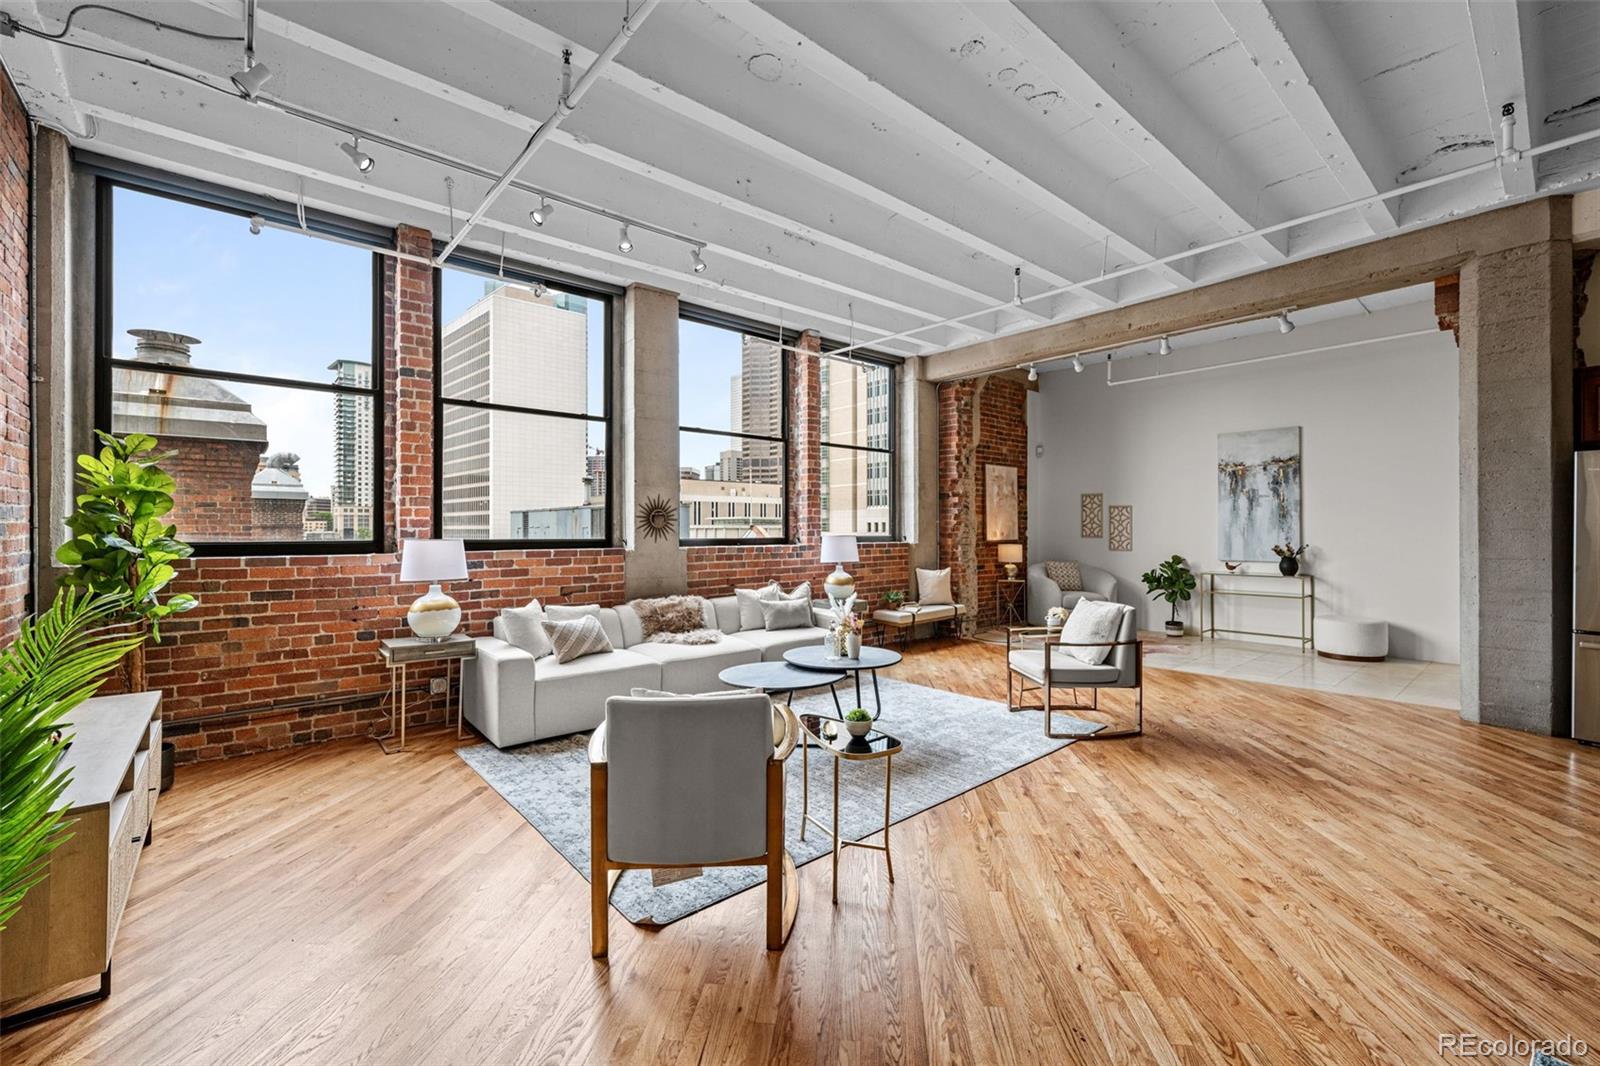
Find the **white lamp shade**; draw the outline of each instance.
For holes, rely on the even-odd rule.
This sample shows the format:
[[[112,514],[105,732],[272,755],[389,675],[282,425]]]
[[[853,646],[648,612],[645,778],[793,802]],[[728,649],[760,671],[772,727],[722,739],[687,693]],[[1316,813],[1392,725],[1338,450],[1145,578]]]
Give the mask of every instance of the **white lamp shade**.
[[[859,561],[856,536],[852,534],[839,534],[823,533],[821,540],[821,563],[853,563]]]
[[[463,540],[405,540],[402,551],[400,581],[405,582],[436,582],[465,579],[467,571]]]
[[[998,561],[1005,563],[1019,563],[1023,561],[1023,549],[1021,543],[1001,543],[998,548]]]

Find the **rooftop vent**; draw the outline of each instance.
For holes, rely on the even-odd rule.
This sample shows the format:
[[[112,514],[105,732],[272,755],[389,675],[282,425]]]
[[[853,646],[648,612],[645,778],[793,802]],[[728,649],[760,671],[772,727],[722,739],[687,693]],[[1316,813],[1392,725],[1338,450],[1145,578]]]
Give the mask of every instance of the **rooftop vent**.
[[[132,329],[127,332],[136,339],[135,357],[137,361],[156,364],[187,366],[191,360],[191,347],[202,342],[197,338],[169,331],[143,329]]]

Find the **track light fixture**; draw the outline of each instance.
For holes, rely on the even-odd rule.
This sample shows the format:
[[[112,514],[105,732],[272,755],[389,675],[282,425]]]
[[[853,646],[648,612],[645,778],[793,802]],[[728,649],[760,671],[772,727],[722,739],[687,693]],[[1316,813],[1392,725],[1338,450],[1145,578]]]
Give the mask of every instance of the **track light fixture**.
[[[341,143],[339,147],[350,159],[360,173],[369,173],[373,170],[375,163],[372,157],[361,151],[359,145],[359,137],[353,137],[352,141]]]
[[[705,272],[706,268],[706,264],[701,254],[701,249],[698,247],[693,247],[690,252],[692,264],[692,269],[695,274],[700,274]]]
[[[257,214],[249,217],[249,232],[253,235],[259,235],[262,231],[265,221],[261,215]]]
[[[1172,349],[1168,336],[1161,336],[1158,350],[1158,354],[1162,357],[1171,355]]]
[[[231,75],[231,81],[245,99],[254,100],[266,83],[273,76],[269,66],[255,61],[253,55],[247,55],[245,68]]]
[[[556,209],[556,205],[548,201],[545,197],[541,195],[539,206],[531,211],[529,216],[531,221],[537,226],[543,226],[549,219]]]
[[[620,229],[618,247],[619,251],[625,254],[631,252],[634,246],[629,233],[629,227],[627,223],[623,223]]]
[[[1080,355],[1073,355],[1072,362],[1074,373],[1081,373],[1084,368]]]
[[[1296,328],[1295,324],[1290,318],[1287,310],[1282,312],[1278,316],[1278,326],[1280,334],[1289,334]]]
[[[1027,377],[1029,382],[1037,382],[1039,377],[1037,369],[1034,365],[1029,364]]]

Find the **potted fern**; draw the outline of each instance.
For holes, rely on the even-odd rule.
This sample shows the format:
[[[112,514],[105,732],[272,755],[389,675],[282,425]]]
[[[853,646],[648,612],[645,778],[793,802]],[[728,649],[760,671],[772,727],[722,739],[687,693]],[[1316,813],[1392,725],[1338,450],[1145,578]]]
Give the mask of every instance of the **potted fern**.
[[[59,801],[70,780],[70,772],[60,766],[61,756],[71,742],[66,716],[94,692],[129,651],[143,642],[144,636],[112,621],[126,613],[126,602],[121,597],[100,595],[63,588],[48,611],[22,622],[16,639],[0,653],[0,842],[0,929],[4,928],[20,906],[26,893],[47,875],[46,859],[68,837]]]
[[[1184,625],[1178,616],[1180,603],[1189,601],[1197,585],[1196,578],[1181,556],[1175,555],[1140,576],[1151,598],[1164,600],[1171,605],[1171,616],[1164,626],[1167,636],[1180,637],[1184,635]]]
[[[171,454],[156,454],[157,439],[137,432],[122,438],[97,430],[102,446],[98,454],[78,456],[80,494],[67,524],[74,536],[58,549],[56,559],[72,569],[63,584],[118,599],[123,605],[121,621],[128,621],[140,638],[125,662],[124,691],[140,691],[145,687],[143,638],[147,634],[159,641],[161,620],[196,607],[198,598],[187,594],[162,595],[177,573],[172,564],[193,554],[193,549],[177,537],[176,527],[163,519],[173,509],[175,480],[158,465]]]

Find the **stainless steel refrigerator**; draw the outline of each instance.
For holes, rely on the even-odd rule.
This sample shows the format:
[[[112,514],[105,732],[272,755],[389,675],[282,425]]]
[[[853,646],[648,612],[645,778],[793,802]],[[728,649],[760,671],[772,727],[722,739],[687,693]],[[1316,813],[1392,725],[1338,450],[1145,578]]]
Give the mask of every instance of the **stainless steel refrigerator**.
[[[1589,743],[1600,744],[1600,451],[1581,451],[1575,455],[1575,497],[1572,680],[1573,737]]]

